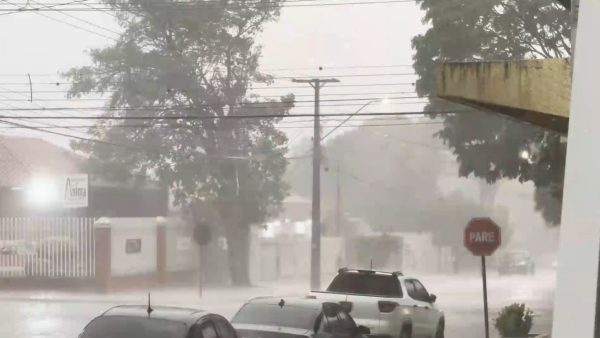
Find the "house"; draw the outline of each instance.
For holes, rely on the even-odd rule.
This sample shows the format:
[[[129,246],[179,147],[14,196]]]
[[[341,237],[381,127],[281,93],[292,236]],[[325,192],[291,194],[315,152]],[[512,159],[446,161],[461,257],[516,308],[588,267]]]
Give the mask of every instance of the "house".
[[[51,202],[57,195],[60,189],[55,182],[68,175],[84,174],[79,167],[84,159],[76,154],[39,138],[25,137],[0,136],[0,217],[54,216],[117,217],[146,217],[165,216],[168,212],[168,190],[155,182],[109,182],[98,177],[90,176],[88,179],[89,191],[87,208],[64,208],[56,203]]]

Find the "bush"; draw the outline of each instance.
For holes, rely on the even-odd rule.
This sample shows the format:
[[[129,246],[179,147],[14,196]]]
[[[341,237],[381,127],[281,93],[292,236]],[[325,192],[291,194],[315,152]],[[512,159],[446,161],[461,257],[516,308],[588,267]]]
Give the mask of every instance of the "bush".
[[[525,304],[518,304],[516,303],[509,306],[504,307],[495,321],[495,326],[502,337],[527,337],[531,329],[533,322],[533,312],[529,309],[525,307]]]

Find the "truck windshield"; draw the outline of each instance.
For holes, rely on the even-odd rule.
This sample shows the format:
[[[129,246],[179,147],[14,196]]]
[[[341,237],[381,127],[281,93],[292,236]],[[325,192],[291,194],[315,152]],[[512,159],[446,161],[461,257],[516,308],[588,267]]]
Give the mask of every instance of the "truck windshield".
[[[397,277],[390,275],[366,274],[353,273],[339,274],[332,282],[326,291],[332,292],[387,297],[402,297],[402,292]]]

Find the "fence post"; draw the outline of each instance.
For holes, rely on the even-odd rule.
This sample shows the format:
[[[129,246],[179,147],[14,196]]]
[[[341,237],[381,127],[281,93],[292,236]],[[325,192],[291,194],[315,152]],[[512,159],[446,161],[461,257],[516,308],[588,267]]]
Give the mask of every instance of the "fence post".
[[[167,221],[162,217],[157,217],[156,221],[157,223],[157,253],[156,257],[157,261],[156,264],[157,268],[158,282],[160,286],[165,286],[167,279]]]
[[[111,228],[112,224],[109,218],[100,218],[94,223],[95,241],[95,271],[96,287],[99,292],[106,292],[110,290],[111,268],[111,255],[112,251],[111,234]]]

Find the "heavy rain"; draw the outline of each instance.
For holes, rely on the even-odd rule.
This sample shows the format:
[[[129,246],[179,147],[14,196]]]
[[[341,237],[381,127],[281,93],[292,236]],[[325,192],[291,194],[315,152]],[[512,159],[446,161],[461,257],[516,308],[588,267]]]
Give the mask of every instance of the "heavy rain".
[[[600,337],[597,305],[598,245],[593,174],[599,167],[582,140],[592,139],[594,118],[586,116],[592,95],[583,82],[600,74],[590,38],[600,10],[585,0],[589,15],[582,17],[577,0],[77,0],[0,0],[0,331],[0,337],[21,338],[367,338]]]

